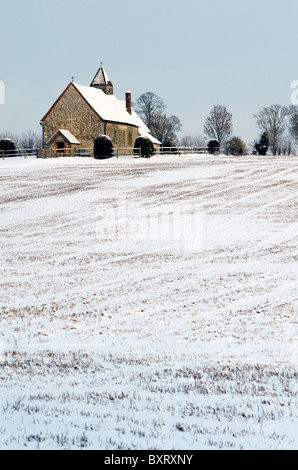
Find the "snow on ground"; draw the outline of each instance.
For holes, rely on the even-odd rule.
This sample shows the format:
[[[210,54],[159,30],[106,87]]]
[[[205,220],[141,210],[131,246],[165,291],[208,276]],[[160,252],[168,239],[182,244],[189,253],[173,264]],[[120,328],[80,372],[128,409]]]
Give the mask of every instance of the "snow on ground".
[[[0,161],[1,296],[0,301],[0,449],[296,449],[297,445],[297,232],[298,157],[213,157],[205,155],[176,155],[142,159],[126,157],[101,161],[85,158],[42,160],[31,158]]]

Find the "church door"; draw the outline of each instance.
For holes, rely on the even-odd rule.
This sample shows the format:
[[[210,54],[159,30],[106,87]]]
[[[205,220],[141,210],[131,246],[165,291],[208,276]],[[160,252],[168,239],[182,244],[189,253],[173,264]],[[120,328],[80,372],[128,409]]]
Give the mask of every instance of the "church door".
[[[60,156],[64,156],[64,149],[65,145],[64,142],[58,141],[57,144],[57,154],[58,158]]]

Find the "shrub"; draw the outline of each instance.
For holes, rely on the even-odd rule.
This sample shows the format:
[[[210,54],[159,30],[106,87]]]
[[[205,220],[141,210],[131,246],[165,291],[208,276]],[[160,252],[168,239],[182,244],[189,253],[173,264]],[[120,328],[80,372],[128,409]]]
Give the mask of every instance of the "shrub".
[[[177,143],[170,139],[167,138],[162,141],[162,148],[166,148],[165,149],[164,153],[168,153],[175,154],[179,153],[179,151]]]
[[[238,137],[234,137],[224,144],[225,150],[227,155],[233,155],[237,156],[247,154],[247,148],[244,142]]]
[[[259,155],[265,156],[267,153],[269,145],[269,136],[266,132],[264,133],[263,133],[258,144],[257,142],[254,146]]]
[[[14,151],[16,149],[15,144],[13,140],[8,138],[2,138],[0,141],[0,151],[4,150],[5,151]]]
[[[216,139],[211,139],[208,144],[208,150],[210,154],[219,154],[220,150],[220,145],[218,140]]]
[[[153,153],[154,149],[153,144],[149,138],[140,136],[136,139],[134,147],[136,149],[141,149],[141,153],[142,157],[150,157]]]
[[[103,159],[109,157],[113,155],[113,145],[112,141],[109,136],[103,135],[101,135],[94,139],[94,158],[99,159]]]

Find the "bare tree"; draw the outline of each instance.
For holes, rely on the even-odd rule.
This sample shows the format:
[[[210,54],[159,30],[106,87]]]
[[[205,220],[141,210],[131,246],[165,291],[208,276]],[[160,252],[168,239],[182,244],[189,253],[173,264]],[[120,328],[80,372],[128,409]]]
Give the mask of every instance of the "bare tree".
[[[41,148],[42,144],[42,137],[38,134],[37,133],[30,130],[28,131],[23,133],[20,137],[18,142],[19,148],[28,149],[30,149]]]
[[[291,135],[284,135],[279,141],[278,154],[281,155],[291,155],[293,151],[295,146],[292,138]]]
[[[180,120],[177,116],[173,115],[168,118],[171,120],[175,134],[177,134],[177,132],[180,132],[182,128],[182,124]]]
[[[298,141],[298,106],[293,105],[289,107],[289,131],[292,137],[297,141]]]
[[[287,107],[276,104],[268,107],[264,107],[259,113],[254,115],[257,121],[257,125],[261,131],[266,132],[269,136],[269,144],[273,155],[277,155],[280,140],[286,128],[286,120],[290,111]]]
[[[148,92],[141,95],[136,101],[134,105],[136,111],[147,126],[151,131],[151,126],[154,116],[164,114],[166,107],[162,99],[154,93]]]
[[[7,131],[3,132],[0,132],[0,138],[8,137],[13,139],[15,143],[16,148],[19,149],[32,149],[41,148],[42,146],[42,139],[41,135],[33,131],[29,130],[30,131],[24,132],[20,135],[17,135]]]
[[[150,129],[152,133],[159,141],[163,143],[166,139],[173,140],[174,138],[174,134],[172,122],[170,120],[165,114],[157,114],[152,117]]]
[[[164,114],[156,114],[152,117],[150,129],[153,135],[165,146],[165,142],[168,144],[174,144],[177,139],[176,133],[180,131],[181,127],[181,122],[177,116],[172,116],[168,117]]]
[[[232,114],[228,112],[225,106],[218,104],[219,105],[214,105],[209,115],[206,119],[204,127],[204,132],[210,139],[214,139],[218,140],[219,144],[223,145],[227,139],[231,136],[233,128],[232,123]]]
[[[207,140],[205,136],[203,135],[184,135],[181,140],[181,144],[182,146],[191,147],[206,147],[207,145]]]
[[[165,113],[166,106],[161,98],[152,92],[148,92],[141,95],[136,101],[134,107],[136,111],[155,137],[161,142],[174,143],[177,138],[177,132],[180,132],[182,125],[180,119],[174,115],[168,117]]]

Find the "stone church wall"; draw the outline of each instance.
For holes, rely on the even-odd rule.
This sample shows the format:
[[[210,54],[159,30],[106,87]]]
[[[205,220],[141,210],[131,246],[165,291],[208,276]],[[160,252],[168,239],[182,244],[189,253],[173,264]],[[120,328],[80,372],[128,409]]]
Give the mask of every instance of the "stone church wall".
[[[138,134],[138,128],[128,125],[109,122],[105,123],[88,104],[77,91],[74,87],[69,86],[65,92],[60,98],[53,108],[46,117],[43,124],[43,140],[44,142],[59,129],[65,129],[70,131],[80,142],[80,148],[93,148],[94,139],[99,135],[104,134],[108,135],[112,140],[114,148],[133,147]]]
[[[104,123],[73,87],[69,87],[45,119],[43,126],[43,139],[45,141],[59,129],[68,129],[80,142],[80,146],[84,148],[92,147],[94,138],[103,132],[104,128]]]

